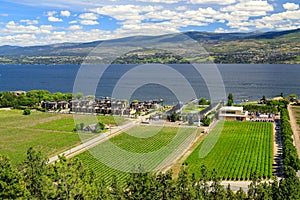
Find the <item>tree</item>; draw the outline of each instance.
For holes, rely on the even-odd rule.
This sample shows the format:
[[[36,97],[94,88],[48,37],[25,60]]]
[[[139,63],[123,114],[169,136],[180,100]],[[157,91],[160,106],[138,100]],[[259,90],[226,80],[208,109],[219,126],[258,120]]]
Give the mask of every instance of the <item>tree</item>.
[[[281,199],[286,199],[286,197],[289,197],[289,199],[300,199],[300,181],[296,174],[295,170],[291,167],[287,166],[286,168],[285,166],[285,178],[283,179],[281,179],[279,186],[279,194],[281,195]]]
[[[240,200],[248,198],[247,197],[247,196],[245,192],[244,192],[242,188],[240,188],[236,193],[236,198]]]
[[[188,119],[188,123],[190,126],[194,125],[194,121],[192,116],[191,115]]]
[[[211,101],[204,99],[206,98],[201,98],[198,103],[200,105],[210,105],[211,103]]]
[[[3,199],[19,199],[23,198],[27,199],[29,195],[29,193],[24,186],[25,184],[23,180],[22,179],[21,174],[14,169],[11,164],[10,160],[5,156],[0,155],[0,198]]]
[[[27,108],[23,111],[23,115],[30,115],[31,114],[31,110],[28,108]]]
[[[202,121],[203,125],[205,126],[209,126],[211,122],[211,119],[207,116],[203,116]]]
[[[98,122],[95,127],[95,131],[93,132],[97,133],[101,133],[105,128],[105,125],[103,123],[99,122]]]
[[[110,195],[111,199],[120,200],[124,199],[123,197],[123,193],[121,187],[120,187],[116,176],[114,175],[112,178],[112,182],[110,186]]]
[[[167,116],[167,119],[171,122],[177,122],[175,121],[179,120],[180,115],[179,117],[176,112],[171,113],[173,114]]]
[[[182,168],[181,169],[179,173],[178,178],[176,182],[177,188],[176,186],[177,191],[177,195],[178,199],[187,200],[191,199],[192,195],[191,191],[191,187],[192,189],[189,177],[187,170],[184,165],[180,167]]]
[[[54,183],[54,191],[53,198],[56,199],[94,199],[98,198],[98,194],[103,194],[102,189],[98,190],[96,187],[98,181],[94,174],[88,170],[84,168],[83,164],[77,159],[68,160],[64,157],[60,157],[59,161],[49,167],[49,172],[50,171],[49,175]]]
[[[228,97],[228,101],[227,106],[232,106],[234,101],[233,94],[231,93],[229,93]]]
[[[265,104],[267,100],[265,95],[264,94],[261,100],[264,104]]]
[[[211,196],[215,199],[225,199],[226,195],[226,190],[225,192],[224,186],[222,186],[220,182],[220,178],[217,175],[217,173],[215,169],[214,169],[212,173],[212,177],[211,192]]]
[[[28,190],[33,198],[42,199],[46,199],[49,197],[50,191],[52,187],[52,183],[47,175],[48,171],[47,164],[47,160],[41,153],[36,151],[32,148],[28,148],[30,149],[27,152],[27,156],[25,160],[22,164],[22,168],[21,173],[23,176],[24,181],[26,185],[27,190]]]

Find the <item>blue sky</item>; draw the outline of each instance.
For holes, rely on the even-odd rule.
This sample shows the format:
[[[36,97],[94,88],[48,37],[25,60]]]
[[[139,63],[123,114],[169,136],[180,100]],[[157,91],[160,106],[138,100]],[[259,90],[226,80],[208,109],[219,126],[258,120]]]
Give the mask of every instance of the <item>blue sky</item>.
[[[39,45],[68,42],[85,42],[124,37],[135,35],[157,35],[177,32],[192,31],[224,32],[276,31],[300,28],[300,0],[39,0],[0,0],[0,45],[18,45],[22,46]]]

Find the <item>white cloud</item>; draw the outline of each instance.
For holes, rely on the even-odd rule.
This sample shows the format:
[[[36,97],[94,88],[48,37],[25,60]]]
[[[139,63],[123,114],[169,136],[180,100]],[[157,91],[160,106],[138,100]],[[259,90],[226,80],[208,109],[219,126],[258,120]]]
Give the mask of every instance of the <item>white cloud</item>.
[[[53,16],[49,16],[51,17],[48,17],[48,21],[51,22],[63,22],[63,20],[59,18]]]
[[[227,5],[232,4],[237,2],[237,0],[190,0],[190,3],[195,4],[212,4],[223,5]]]
[[[71,15],[70,11],[66,10],[64,10],[60,12],[60,15],[63,17],[70,17]]]
[[[80,19],[89,20],[97,20],[98,19],[98,15],[94,13],[82,13],[84,14],[80,14],[79,17]]]
[[[29,25],[34,25],[38,24],[38,20],[34,20],[24,19],[25,20],[20,20],[21,23],[25,23]]]
[[[10,15],[6,13],[2,13],[1,15],[0,13],[0,16],[4,17],[8,17]]]
[[[82,28],[82,26],[78,25],[71,25],[73,26],[69,26],[68,29],[69,30],[81,30]]]
[[[63,22],[63,20],[59,18],[58,18],[54,16],[58,13],[55,11],[49,11],[45,14],[48,16],[48,21],[51,22]]]
[[[180,2],[182,0],[135,0],[139,2],[155,3],[159,3],[172,4]]]
[[[97,21],[93,20],[80,20],[80,24],[85,25],[95,25],[99,24]]]
[[[75,20],[73,20],[68,23],[70,24],[74,24],[79,23]]]
[[[148,6],[130,5],[119,5],[115,6],[104,6],[100,8],[97,8],[91,9],[91,11],[99,14],[106,15],[110,16],[118,20],[122,20],[143,19],[142,13],[144,14],[150,12],[157,11],[155,10],[160,10],[164,7],[160,6]]]
[[[8,22],[2,31],[2,33],[11,34],[47,34],[51,33],[51,29],[52,30],[55,28],[51,25],[41,25],[40,27],[31,25],[26,26],[15,23],[17,22],[11,21],[9,22]]]
[[[58,12],[54,11],[49,11],[45,14],[49,17],[53,16]]]
[[[299,4],[291,3],[288,2],[288,3],[283,4],[284,9],[289,10],[290,11],[299,9]]]

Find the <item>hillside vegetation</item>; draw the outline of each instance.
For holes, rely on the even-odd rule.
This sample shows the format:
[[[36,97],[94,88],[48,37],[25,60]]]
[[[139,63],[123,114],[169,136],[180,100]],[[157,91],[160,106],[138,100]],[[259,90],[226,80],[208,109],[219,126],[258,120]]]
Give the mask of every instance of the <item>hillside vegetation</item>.
[[[0,63],[5,64],[80,64],[84,61],[95,63],[101,63],[110,62],[123,64],[160,63],[168,64],[193,62],[202,63],[258,63],[281,64],[300,64],[300,29],[295,30],[260,33],[262,32],[243,33],[217,33],[195,32],[186,32],[184,37],[180,34],[173,34],[158,36],[138,36],[105,41],[98,41],[87,43],[69,43],[40,46],[25,47],[9,46],[0,46]],[[127,52],[116,59],[110,60],[103,59],[119,50],[120,46],[125,47],[129,46],[132,44],[137,44],[142,46],[150,46],[153,44],[157,44],[161,47],[174,50],[173,53],[162,50],[162,48],[158,49],[148,48],[140,48]],[[181,44],[188,46],[183,38],[190,38],[197,41],[205,49],[200,52],[198,49],[192,49],[190,54],[183,56],[176,55],[174,52],[183,52]],[[103,47],[97,49],[97,55],[90,56],[88,61],[85,58],[93,49],[99,45]]]

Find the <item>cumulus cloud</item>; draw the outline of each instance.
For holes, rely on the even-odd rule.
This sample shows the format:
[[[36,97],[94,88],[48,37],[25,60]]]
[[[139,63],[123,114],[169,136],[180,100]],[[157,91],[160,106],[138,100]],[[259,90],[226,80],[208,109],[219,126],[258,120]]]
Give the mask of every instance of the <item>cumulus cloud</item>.
[[[63,22],[63,20],[59,18],[53,16],[49,16],[51,17],[48,17],[48,21],[51,22]]]
[[[182,0],[135,0],[139,2],[155,3],[159,3],[172,4],[180,2]]]
[[[285,9],[290,11],[299,9],[299,4],[292,3],[286,2],[288,3],[283,4],[284,9]]]
[[[80,19],[89,20],[97,20],[98,19],[98,15],[94,13],[82,13],[84,14],[80,14],[79,17]]]
[[[21,23],[25,23],[29,25],[34,25],[38,24],[38,20],[34,20],[24,19],[25,20],[20,20]]]
[[[190,3],[195,4],[212,4],[225,5],[232,4],[237,2],[237,0],[190,0]]]
[[[81,30],[82,28],[82,26],[78,25],[71,25],[73,26],[69,26],[68,29],[69,30]]]
[[[95,25],[99,24],[97,21],[93,20],[80,20],[80,24],[85,25]]]
[[[66,10],[64,10],[60,12],[60,16],[65,17],[70,17],[71,15],[70,11]]]
[[[59,18],[58,18],[54,16],[58,13],[55,11],[48,11],[46,15],[48,16],[48,21],[51,22],[63,22],[63,20]]]

